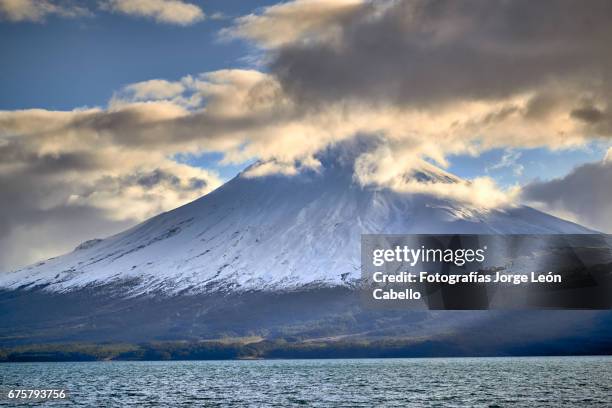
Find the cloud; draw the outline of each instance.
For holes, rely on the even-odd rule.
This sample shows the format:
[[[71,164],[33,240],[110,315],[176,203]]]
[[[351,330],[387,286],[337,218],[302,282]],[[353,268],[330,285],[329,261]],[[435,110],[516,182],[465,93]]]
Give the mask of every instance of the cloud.
[[[248,38],[263,46],[274,48],[269,66],[285,88],[297,97],[314,102],[323,102],[351,98],[385,103],[389,102],[424,107],[460,100],[496,100],[539,89],[547,89],[561,79],[586,92],[604,84],[605,74],[612,60],[607,51],[612,32],[609,22],[612,12],[612,5],[606,0],[595,0],[587,7],[570,0],[545,0],[534,3],[526,0],[499,3],[458,0],[406,0],[402,1],[352,2],[350,7],[341,2],[332,2],[326,7],[314,7],[310,1],[296,1],[264,9],[262,13],[239,19],[231,32],[236,36]],[[277,26],[279,31],[265,29]]]
[[[143,220],[196,199],[220,185],[218,178],[206,170],[170,162],[166,162],[157,168],[149,166],[140,166],[127,172],[113,175],[102,175],[92,180],[73,187],[72,191],[68,198],[67,205],[95,208],[105,211],[107,218],[118,221],[129,220]]]
[[[267,48],[272,48],[282,46],[313,37],[330,41],[337,35],[343,21],[348,19],[360,10],[364,4],[364,0],[299,0],[266,7],[261,14],[252,14],[238,18],[234,27],[228,28],[221,31],[221,36],[227,38],[245,38],[253,40]]]
[[[214,12],[208,16],[212,20],[225,20],[229,17],[222,12]]]
[[[273,159],[266,161],[256,163],[250,166],[241,173],[241,177],[252,178],[262,177],[271,175],[294,176],[305,170],[313,170],[318,171],[322,165],[316,157],[307,157],[307,158],[290,162],[283,162]]]
[[[3,211],[10,211],[18,218],[12,220],[8,225],[0,220],[0,273],[28,264],[47,259],[70,251],[80,243],[96,237],[106,237],[134,225],[135,220],[126,220],[118,221],[108,218],[104,211],[92,207],[60,206],[55,208],[41,209],[30,206],[23,207],[18,209],[3,206]],[[19,203],[28,203],[27,199]]]
[[[398,107],[433,113],[450,106],[460,109],[466,104],[489,103],[503,106],[497,116],[483,117],[483,121],[473,123],[475,132],[485,133],[481,127],[505,121],[547,125],[548,144],[555,148],[565,147],[564,137],[575,139],[577,134],[609,138],[612,134],[612,85],[606,75],[612,68],[612,56],[609,52],[609,44],[612,39],[612,4],[605,0],[594,0],[586,7],[576,1],[562,0],[495,2],[456,0],[337,1],[331,2],[298,0],[265,8],[259,13],[237,19],[234,26],[224,32],[225,36],[248,39],[266,50],[263,60],[285,93],[293,100],[311,109],[326,109],[328,105],[352,103]],[[560,120],[563,125],[552,126]]]
[[[489,172],[506,168],[511,169],[515,176],[522,176],[525,167],[518,162],[522,155],[522,153],[511,149],[507,149],[502,156],[499,162],[490,165],[485,168],[485,172],[489,173]]]
[[[517,185],[503,190],[490,177],[477,177],[471,180],[465,180],[448,173],[437,167],[419,158],[419,156],[408,151],[396,151],[384,141],[379,146],[360,155],[355,162],[355,171],[354,178],[360,184],[366,186],[372,185],[389,188],[397,191],[414,194],[427,195],[458,202],[473,208],[484,210],[495,208],[511,206],[515,204],[520,190]]]
[[[203,20],[205,16],[201,8],[193,4],[178,0],[107,0],[101,5],[106,9],[114,12],[141,17],[151,18],[161,23],[184,25],[190,25]]]
[[[612,35],[612,6],[608,1],[596,0],[587,8],[571,0],[518,1],[498,3],[457,0],[330,1],[296,0],[264,8],[259,12],[236,19],[232,27],[221,32],[223,37],[247,39],[263,49],[262,63],[269,69],[268,80],[287,103],[282,105],[291,112],[294,129],[302,131],[305,124],[312,126],[308,133],[310,148],[302,142],[303,149],[290,149],[300,158],[324,144],[363,134],[385,137],[392,146],[397,162],[417,159],[429,159],[442,166],[447,166],[446,156],[453,154],[479,154],[484,151],[500,148],[510,152],[494,168],[511,167],[516,174],[522,172],[515,149],[543,147],[555,150],[578,147],[593,140],[609,140],[612,135],[612,87],[606,75],[612,66],[612,59],[608,50]],[[337,132],[334,138],[326,135],[324,129]],[[291,162],[285,153],[281,162]]]
[[[277,174],[285,176],[293,176],[299,173],[298,169],[296,167],[293,163],[279,163],[275,161],[271,161],[269,162],[265,162],[247,169],[244,173],[243,176],[247,178],[254,178],[271,175],[272,174]]]
[[[152,80],[136,83],[129,85],[124,88],[124,93],[128,93],[132,100],[156,100],[173,98],[182,94],[185,90],[185,86],[179,82],[170,82],[165,80],[155,79]]]
[[[576,167],[568,174],[562,177],[547,181],[536,181],[524,186],[521,198],[547,211],[575,221],[599,231],[612,233],[612,220],[610,216],[612,212],[612,181],[612,148],[610,148],[602,162],[589,163]]]
[[[216,173],[176,162],[173,158],[174,149],[168,146],[150,150],[146,143],[140,144],[120,140],[133,129],[145,129],[159,122],[177,118],[186,113],[181,108],[162,103],[144,103],[113,110],[93,109],[62,112],[35,110],[0,112],[0,201],[2,205],[0,216],[0,266],[2,271],[70,250],[80,242],[95,237],[103,237],[138,222],[196,199],[220,185],[221,182]]]
[[[449,184],[437,182],[421,182],[413,180],[402,183],[395,186],[395,190],[411,193],[428,195],[452,200],[472,207],[486,210],[496,208],[500,208],[512,206],[516,204],[516,199],[520,190],[519,186],[512,187],[504,190],[497,185],[494,180],[489,177],[477,177],[470,180],[465,180],[457,183]]]
[[[98,4],[100,9],[132,16],[151,18],[160,23],[173,24],[185,26],[197,23],[205,18],[203,11],[197,5],[179,0],[99,0]],[[0,19],[16,22],[26,21],[35,22],[43,22],[46,17],[53,15],[68,18],[73,18],[93,15],[92,11],[73,0],[0,0]],[[217,13],[214,18],[218,19],[222,16]]]
[[[262,62],[269,68],[269,80],[298,117],[342,117],[356,133],[383,134],[395,143],[409,145],[414,152],[444,165],[448,154],[474,154],[496,148],[535,148],[565,149],[582,145],[593,139],[609,139],[612,134],[612,115],[608,114],[612,92],[606,73],[612,65],[608,45],[612,37],[612,28],[608,23],[612,13],[610,2],[597,0],[588,8],[567,0],[532,2],[522,0],[498,4],[468,1],[334,1],[330,2],[298,0],[264,8],[258,13],[238,18],[233,26],[221,34],[226,37],[248,39],[265,50]]]
[[[33,22],[40,22],[44,21],[46,17],[53,15],[68,18],[72,18],[90,15],[90,13],[87,9],[82,7],[71,1],[54,2],[46,0],[0,0],[0,19],[4,19],[14,22],[28,21]]]

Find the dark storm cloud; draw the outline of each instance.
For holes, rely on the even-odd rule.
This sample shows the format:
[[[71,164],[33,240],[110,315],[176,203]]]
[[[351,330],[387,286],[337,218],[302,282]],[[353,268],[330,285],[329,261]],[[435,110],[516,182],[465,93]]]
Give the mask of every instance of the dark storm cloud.
[[[573,0],[507,1],[461,0],[407,0],[389,3],[373,2],[365,4],[360,13],[354,13],[337,24],[342,28],[334,41],[306,39],[283,45],[276,49],[271,62],[271,70],[280,80],[284,88],[298,99],[312,103],[352,98],[366,101],[425,106],[458,100],[503,98],[524,91],[531,91],[561,81],[584,88],[599,80],[611,69],[612,2],[605,0],[592,0],[587,3]],[[600,84],[610,91],[610,83]]]
[[[176,192],[186,191],[185,192],[201,190],[209,185],[206,180],[193,177],[189,177],[177,175],[169,171],[158,168],[150,171],[136,171],[130,174],[119,176],[105,176],[100,178],[83,189],[79,194],[85,196],[100,191],[115,191],[119,193],[123,190],[136,186],[141,187],[146,191],[158,187],[164,187],[169,188]]]
[[[69,171],[93,171],[103,167],[103,164],[97,156],[91,152],[84,151],[76,152],[68,152],[48,153],[40,154],[28,151],[19,146],[10,143],[5,146],[0,147],[0,162],[5,165],[10,164],[28,163],[28,167],[27,171],[32,174],[36,174],[47,175]]]
[[[612,154],[608,153],[610,157],[602,162],[585,164],[576,168],[564,177],[548,181],[540,181],[529,184],[523,188],[523,196],[526,200],[544,203],[546,208],[554,212],[567,213],[575,215],[581,223],[603,232],[612,232],[612,182]]]
[[[133,175],[130,177],[138,184],[143,187],[150,188],[163,182],[167,183],[173,186],[177,186],[180,185],[180,179],[176,176],[159,169],[156,169],[152,171],[145,174]]]
[[[527,119],[538,120],[547,118],[557,107],[559,103],[557,95],[545,92],[541,92],[530,98],[525,107],[524,116]]]
[[[197,190],[205,188],[208,184],[206,180],[199,178],[193,177],[189,179],[189,188],[193,190]]]
[[[587,105],[576,108],[569,113],[571,117],[584,123],[589,131],[597,134],[612,135],[612,94],[607,102],[608,107],[604,109],[591,105]]]
[[[573,110],[572,109],[571,116],[581,120],[588,123],[597,123],[602,121],[605,117],[605,113],[599,109],[595,107],[586,107]]]

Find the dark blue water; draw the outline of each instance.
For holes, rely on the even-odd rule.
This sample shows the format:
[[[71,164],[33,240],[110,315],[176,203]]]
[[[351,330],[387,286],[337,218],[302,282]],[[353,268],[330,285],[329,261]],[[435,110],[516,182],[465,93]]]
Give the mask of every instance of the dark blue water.
[[[45,402],[48,406],[83,406],[100,407],[131,406],[278,406],[364,407],[379,406],[456,406],[499,407],[512,406],[539,407],[543,406],[612,407],[612,357],[562,357],[558,358],[472,358],[439,359],[219,361],[52,363],[17,363],[0,365],[3,397],[0,405],[16,405],[6,399],[6,390],[12,388],[66,388],[70,394],[68,400]]]

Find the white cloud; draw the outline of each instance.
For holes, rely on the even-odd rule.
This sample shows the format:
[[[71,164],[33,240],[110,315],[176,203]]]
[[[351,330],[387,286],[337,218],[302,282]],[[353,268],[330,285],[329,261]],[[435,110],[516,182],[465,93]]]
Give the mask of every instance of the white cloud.
[[[224,13],[220,12],[214,12],[208,17],[212,20],[224,20],[228,18]]]
[[[297,0],[267,7],[259,14],[252,14],[238,18],[234,27],[222,30],[221,36],[227,38],[247,38],[255,41],[265,47],[277,47],[297,41],[307,40],[309,37],[324,38],[330,41],[336,34],[342,19],[358,11],[365,2],[361,0]]]
[[[54,15],[62,17],[71,18],[89,15],[90,13],[87,9],[82,7],[71,1],[63,1],[63,2],[44,0],[0,0],[0,19],[4,19],[15,22],[27,21],[34,22],[43,22],[47,16]]]
[[[243,176],[249,178],[253,178],[265,176],[273,174],[277,174],[287,176],[293,176],[298,174],[298,170],[293,163],[281,163],[270,161],[252,167],[248,169],[244,172]]]
[[[408,150],[395,150],[386,143],[374,150],[365,153],[358,157],[355,164],[355,173],[354,177],[361,185],[373,185],[390,188],[397,191],[415,194],[427,195],[456,201],[474,208],[485,210],[494,208],[511,206],[515,204],[520,190],[517,185],[504,190],[496,185],[495,181],[488,177],[478,177],[471,180],[463,180],[438,168],[427,162],[420,159],[418,155]]]
[[[309,157],[302,160],[290,162],[280,162],[276,160],[271,160],[254,164],[248,168],[242,173],[242,177],[251,178],[263,177],[266,176],[273,175],[294,176],[307,169],[317,171],[321,168],[321,163],[313,157]]]
[[[515,176],[522,176],[525,167],[518,162],[522,155],[522,153],[511,149],[506,149],[501,158],[499,162],[493,164],[486,167],[485,170],[488,173],[494,170],[498,170],[506,168],[511,169]]]
[[[68,112],[53,112],[35,110],[0,113],[0,132],[9,142],[17,136],[24,143],[35,145],[35,154],[60,154],[91,149],[115,151],[126,149],[130,154],[143,156],[136,159],[125,157],[126,161],[159,160],[181,153],[211,151],[224,153],[224,163],[238,163],[257,158],[274,164],[251,171],[250,176],[268,174],[273,171],[288,174],[295,173],[294,163],[315,163],[315,154],[327,146],[360,135],[385,139],[392,153],[390,157],[378,157],[378,170],[362,177],[363,182],[385,184],[399,174],[410,170],[410,165],[428,159],[443,167],[447,165],[446,157],[451,154],[476,154],[489,149],[545,146],[555,149],[580,145],[588,140],[579,124],[561,110],[549,113],[545,121],[524,120],[524,113],[532,97],[528,95],[493,103],[465,102],[440,107],[434,111],[416,110],[406,107],[352,103],[329,104],[325,110],[306,109],[287,95],[273,76],[253,70],[221,70],[175,81],[153,80],[130,85],[116,94],[107,108]],[[485,181],[472,184],[483,190],[489,186]],[[19,165],[6,160],[0,167],[8,168]],[[489,201],[493,206],[505,202],[500,198]]]
[[[156,79],[132,84],[125,87],[124,91],[131,94],[134,100],[156,100],[173,98],[182,94],[185,90],[185,86],[179,82],[170,82],[165,80]]]
[[[107,0],[101,5],[105,8],[111,11],[129,15],[150,18],[162,23],[182,25],[190,25],[198,22],[204,19],[204,14],[199,6],[179,0]]]
[[[550,113],[544,121],[525,120],[525,112],[532,96],[524,95],[495,102],[465,102],[443,106],[431,111],[382,104],[374,105],[353,102],[330,104],[324,109],[308,109],[287,95],[273,76],[253,70],[221,70],[192,77],[188,76],[178,81],[153,80],[130,85],[115,95],[108,108],[68,112],[52,112],[41,110],[6,112],[0,114],[0,134],[25,134],[51,152],[63,143],[85,148],[92,143],[110,143],[131,148],[144,145],[168,156],[182,152],[217,151],[224,153],[224,162],[238,163],[253,159],[274,160],[280,163],[305,162],[328,145],[360,135],[386,138],[396,157],[395,163],[404,163],[420,159],[429,159],[444,167],[449,154],[476,154],[494,148],[548,147],[556,149],[578,146],[590,140],[585,134],[582,124],[569,117],[562,109]]]
[[[506,189],[500,188],[491,177],[475,177],[477,178],[456,183],[449,184],[437,182],[419,182],[414,180],[399,184],[395,186],[396,190],[410,193],[430,195],[437,197],[449,199],[472,207],[486,210],[488,209],[512,206],[516,204],[516,200],[521,189],[517,186]]]

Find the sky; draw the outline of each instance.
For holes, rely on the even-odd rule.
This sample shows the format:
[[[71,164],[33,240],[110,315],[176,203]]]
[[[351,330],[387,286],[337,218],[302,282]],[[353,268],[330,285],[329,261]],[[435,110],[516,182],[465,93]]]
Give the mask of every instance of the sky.
[[[280,3],[272,1],[96,0],[0,0],[0,272],[66,252],[87,239],[107,236],[208,193],[257,160],[268,162],[266,173],[296,174],[303,167],[317,168],[317,151],[355,137],[369,137],[377,141],[373,150],[356,159],[355,182],[408,190],[412,187],[398,184],[399,175],[411,172],[424,160],[462,177],[478,200],[454,195],[452,188],[431,190],[486,209],[527,204],[600,231],[612,232],[612,52],[612,2],[593,0],[586,4],[569,0],[514,1],[420,0],[296,0]]]

